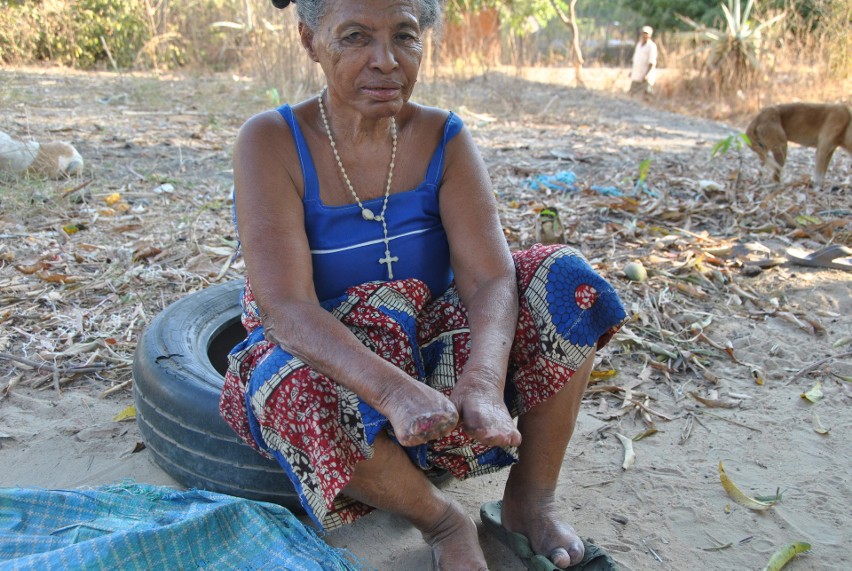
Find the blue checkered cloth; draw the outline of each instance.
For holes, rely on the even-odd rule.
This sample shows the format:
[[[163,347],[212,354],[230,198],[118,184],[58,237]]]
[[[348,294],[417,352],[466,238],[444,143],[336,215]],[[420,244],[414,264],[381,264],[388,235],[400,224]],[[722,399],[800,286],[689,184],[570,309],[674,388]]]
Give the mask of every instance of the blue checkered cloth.
[[[0,570],[27,570],[40,571],[63,570],[227,570],[232,569],[313,571],[358,570],[358,562],[352,554],[329,546],[311,529],[306,527],[287,509],[277,505],[198,490],[184,491],[133,483],[124,483],[90,490],[50,490],[23,488],[0,488]]]

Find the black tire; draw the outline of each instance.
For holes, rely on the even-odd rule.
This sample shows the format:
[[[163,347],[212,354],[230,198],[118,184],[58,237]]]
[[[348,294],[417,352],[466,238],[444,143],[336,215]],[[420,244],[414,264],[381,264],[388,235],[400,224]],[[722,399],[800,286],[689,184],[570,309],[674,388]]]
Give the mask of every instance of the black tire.
[[[134,396],[138,423],[143,439],[155,462],[182,485],[231,495],[280,504],[294,511],[302,511],[297,495],[281,467],[277,463],[268,460],[240,440],[219,415],[218,404],[229,350],[246,336],[240,321],[240,296],[242,281],[238,280],[213,286],[187,296],[164,309],[144,331],[137,346],[133,362]]]

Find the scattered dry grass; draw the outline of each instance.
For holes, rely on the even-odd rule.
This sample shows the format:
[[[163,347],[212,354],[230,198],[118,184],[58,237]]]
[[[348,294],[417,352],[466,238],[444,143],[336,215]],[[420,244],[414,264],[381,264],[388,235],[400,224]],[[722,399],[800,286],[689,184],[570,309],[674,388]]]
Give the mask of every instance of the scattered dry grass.
[[[272,104],[262,84],[226,75],[206,77],[136,74],[123,75],[33,69],[3,71],[1,130],[38,139],[58,138],[72,140],[88,163],[82,178],[60,182],[5,178],[1,180],[0,307],[0,349],[23,384],[58,387],[77,381],[97,384],[107,391],[127,384],[135,342],[143,327],[166,305],[191,292],[242,275],[241,260],[233,258],[235,239],[230,220],[230,146],[243,119]],[[791,182],[781,190],[760,184],[752,159],[733,153],[710,161],[710,147],[730,132],[721,125],[645,108],[624,97],[544,82],[543,70],[507,71],[456,81],[427,80],[420,88],[419,101],[458,110],[481,145],[498,195],[506,236],[513,248],[528,247],[535,239],[537,212],[547,205],[562,211],[567,241],[580,247],[605,274],[622,283],[628,301],[649,315],[625,341],[672,371],[701,367],[707,352],[689,352],[694,340],[672,316],[714,310],[735,318],[740,312],[792,316],[815,336],[821,329],[798,310],[771,301],[747,280],[779,262],[779,253],[792,244],[808,249],[830,242],[852,244],[849,191],[852,181],[842,168],[830,171],[834,189],[817,194],[807,185],[811,153],[791,153]],[[533,178],[570,170],[578,176],[575,190],[533,189]],[[630,286],[621,272],[624,262],[641,258],[648,268],[653,288]],[[636,191],[639,164],[650,159],[647,191]],[[596,84],[618,86],[621,80],[607,70],[594,76]],[[763,243],[762,251],[742,249],[749,240]],[[737,298],[737,305],[712,309],[719,301]],[[592,186],[615,189],[614,195],[603,193]],[[649,297],[654,290],[666,292],[664,298]]]
[[[639,541],[664,546],[675,567],[684,568],[711,531],[778,542],[780,521],[723,515],[724,494],[707,498],[709,458],[769,472],[754,477],[791,490],[788,509],[839,521],[843,505],[818,501],[845,487],[842,430],[848,425],[852,392],[852,305],[848,273],[789,266],[783,255],[788,245],[809,249],[828,243],[852,243],[852,158],[839,156],[829,173],[830,188],[816,193],[807,182],[814,155],[808,148],[791,150],[787,182],[780,187],[761,183],[753,157],[733,151],[711,160],[710,148],[733,130],[719,123],[642,105],[623,96],[625,73],[605,70],[585,76],[602,90],[571,88],[569,71],[549,78],[544,70],[507,70],[464,79],[423,81],[417,99],[459,111],[480,146],[494,185],[506,237],[513,249],[533,244],[540,212],[545,206],[559,211],[566,243],[578,247],[619,292],[632,320],[599,355],[600,362],[585,400],[585,417],[595,421],[574,439],[582,451],[568,461],[587,465],[588,486],[610,486],[585,499],[586,513],[630,515],[631,527],[601,533],[605,547],[642,569],[651,559]],[[242,259],[235,259],[230,197],[232,178],[230,152],[238,127],[247,116],[272,104],[264,84],[226,75],[189,77],[68,72],[56,69],[0,69],[0,130],[73,141],[88,163],[82,178],[68,181],[0,179],[0,420],[38,418],[28,407],[35,401],[64,405],[79,395],[108,399],[110,413],[88,414],[70,429],[39,423],[37,436],[2,425],[4,458],[37,457],[55,430],[66,430],[76,443],[81,426],[128,431],[131,444],[139,441],[138,428],[111,420],[131,403],[131,361],[141,330],[167,305],[210,284],[243,277]],[[636,462],[629,479],[606,453],[608,431],[634,437]],[[713,553],[718,568],[756,568],[766,553],[743,547]],[[819,382],[825,396],[818,411],[833,436],[811,435],[811,412],[798,396]],[[822,556],[844,562],[843,543],[830,536],[820,545]],[[568,171],[577,177],[574,185],[541,186],[535,182]],[[624,264],[639,260],[649,271],[646,281],[630,281]],[[641,163],[650,160],[645,185],[637,184]],[[818,459],[826,471],[815,470],[801,458]]]

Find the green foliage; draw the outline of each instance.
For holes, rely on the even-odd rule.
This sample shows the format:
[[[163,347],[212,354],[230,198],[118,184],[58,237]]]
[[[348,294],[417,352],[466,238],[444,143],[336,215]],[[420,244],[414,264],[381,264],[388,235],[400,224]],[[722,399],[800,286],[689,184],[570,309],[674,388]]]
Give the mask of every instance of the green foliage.
[[[798,22],[804,24],[806,29],[802,31],[810,32],[816,31],[821,27],[828,23],[827,21],[832,19],[832,14],[845,7],[847,11],[852,5],[846,0],[766,0],[766,6],[771,9],[777,11],[785,11],[798,16]]]
[[[135,57],[149,35],[143,9],[139,2],[132,0],[115,1],[109,0],[82,0],[77,4],[78,9],[73,15],[73,22],[78,40],[75,45],[69,45],[69,49],[75,50],[74,54],[82,67],[91,67],[97,62],[103,60],[108,48],[111,56],[119,67],[128,67],[132,65]]]
[[[676,14],[680,14],[707,25],[712,25],[719,15],[716,11],[718,7],[718,0],[624,0],[625,5],[644,17],[644,22],[659,30],[672,30],[680,27],[680,21]]]
[[[740,133],[738,134],[733,134],[715,143],[711,150],[711,159],[720,156],[725,155],[733,148],[739,152],[744,148],[750,145],[750,138],[744,133]]]
[[[649,188],[648,181],[652,160],[648,158],[639,162],[638,171],[635,181],[629,178],[625,182],[629,184],[633,184],[633,194],[637,193],[641,191],[649,195],[654,195],[654,191]]]
[[[270,80],[275,75],[293,79],[292,84],[312,86],[313,77],[303,78],[305,63],[294,25],[295,10],[276,11],[267,0],[185,0],[177,3],[158,0],[0,0],[0,64],[22,64],[45,61],[81,68],[167,68],[191,64],[258,74],[282,88],[286,82]],[[680,14],[712,32],[714,28],[722,35],[729,25],[716,0],[601,0],[596,2],[580,1],[577,5],[577,21],[584,47],[601,44],[603,37],[634,37],[638,25],[649,24],[662,31],[685,27],[675,14]],[[787,34],[795,39],[812,33],[813,44],[829,46],[824,58],[832,75],[846,76],[852,73],[852,4],[849,0],[765,0],[760,4],[773,10],[785,7],[799,19],[786,21]],[[444,10],[449,20],[457,22],[462,15],[497,9],[506,45],[526,37],[530,52],[548,50],[554,38],[564,39],[566,32],[554,8],[554,3],[567,11],[569,0],[447,0]],[[760,42],[740,37],[729,42],[703,40],[708,52],[712,44],[722,47],[720,54],[733,53],[737,41],[746,47],[740,61],[749,60],[749,52],[760,62],[762,45],[750,52],[749,45],[759,46]],[[708,58],[708,74],[713,67],[712,58]],[[754,25],[744,17],[739,24]]]
[[[742,178],[742,172],[744,156],[743,149],[751,145],[750,138],[744,133],[735,133],[715,143],[711,150],[711,161],[717,157],[726,155],[732,149],[736,150],[738,162],[738,167],[736,171],[736,178],[732,187],[732,192],[736,193],[740,186]]]
[[[488,8],[499,10],[501,22],[512,34],[522,37],[539,28],[545,28],[558,17],[551,0],[450,0],[447,4],[446,13],[449,19],[457,18],[463,8],[468,12],[474,12]],[[603,14],[605,20],[610,18],[617,19],[617,14],[623,12],[622,5],[623,0],[602,0],[593,4],[579,2],[577,6],[578,20]],[[569,0],[553,0],[564,12],[568,12]],[[531,21],[536,22],[531,27]]]
[[[750,88],[756,83],[762,66],[761,62],[768,57],[764,32],[786,17],[783,12],[763,22],[756,24],[750,17],[755,4],[753,0],[747,0],[744,8],[739,0],[729,0],[724,4],[720,5],[725,24],[724,28],[710,28],[684,15],[677,16],[697,33],[697,38],[703,45],[700,50],[705,57],[702,69],[703,74],[710,77],[720,93],[729,93],[737,90]]]
[[[495,0],[448,0],[445,4],[444,11],[446,17],[449,21],[457,23],[462,21],[465,14],[469,14],[478,12],[489,9],[498,9],[505,8],[512,9],[512,4],[511,0],[507,1]]]
[[[601,25],[611,24],[617,21],[625,29],[629,29],[631,33],[646,23],[645,19],[638,14],[628,4],[625,0],[602,0],[597,2],[578,2],[577,7],[578,14],[583,18],[590,19]],[[564,0],[561,2],[565,4]]]
[[[650,170],[651,163],[651,159],[645,159],[640,162],[639,166],[639,170],[638,183],[645,183]]]
[[[502,2],[489,0],[468,0],[463,3],[487,3],[500,10],[501,21],[512,34],[523,37],[530,31],[530,19],[536,21],[539,26],[546,26],[547,22],[557,16],[548,0],[506,1]],[[449,0],[448,8],[463,1],[464,0]],[[452,17],[453,11],[447,10],[448,17]]]
[[[131,66],[137,53],[150,35],[144,9],[139,0],[79,0],[75,2],[24,2],[8,0],[0,0],[0,60],[7,62],[37,59],[86,68],[91,68],[111,57],[117,66]]]
[[[279,91],[276,87],[271,87],[266,90],[266,95],[272,106],[276,107],[280,106],[283,102]]]
[[[36,51],[39,41],[39,35],[33,31],[38,27],[39,13],[39,6],[34,3],[17,2],[5,0],[0,0],[0,62],[6,63],[25,60]]]
[[[828,54],[828,64],[829,72],[832,76],[844,78],[852,76],[852,27],[852,3],[847,0],[813,0],[817,10],[818,30],[823,36],[831,47]]]

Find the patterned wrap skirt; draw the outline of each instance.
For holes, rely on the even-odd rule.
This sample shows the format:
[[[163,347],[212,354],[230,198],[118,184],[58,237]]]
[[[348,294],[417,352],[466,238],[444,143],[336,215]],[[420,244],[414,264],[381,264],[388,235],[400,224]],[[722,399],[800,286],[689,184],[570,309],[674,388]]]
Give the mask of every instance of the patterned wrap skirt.
[[[249,336],[231,351],[219,412],[240,437],[263,454],[278,461],[290,479],[305,511],[318,527],[329,530],[351,522],[373,509],[342,494],[357,463],[372,456],[372,445],[380,430],[394,436],[388,420],[354,394],[266,339],[249,283],[243,292],[243,323]],[[519,318],[510,357],[504,401],[514,417],[543,402],[560,390],[592,351],[605,345],[627,316],[615,290],[592,269],[578,251],[562,245],[538,246],[514,254],[519,291]],[[322,305],[350,329],[364,345],[417,380],[449,395],[470,354],[467,314],[454,285],[436,299],[431,299],[427,286],[418,279],[361,284]],[[517,449],[483,446],[457,428],[443,438],[405,449],[413,463],[424,470],[443,469],[462,479],[496,471],[517,461]]]

